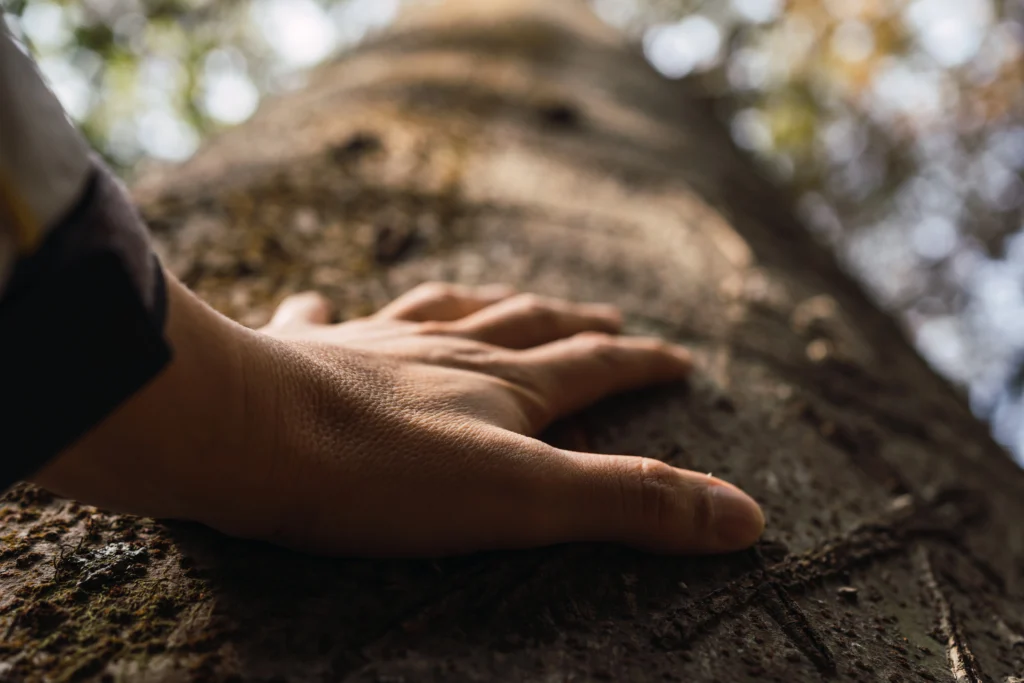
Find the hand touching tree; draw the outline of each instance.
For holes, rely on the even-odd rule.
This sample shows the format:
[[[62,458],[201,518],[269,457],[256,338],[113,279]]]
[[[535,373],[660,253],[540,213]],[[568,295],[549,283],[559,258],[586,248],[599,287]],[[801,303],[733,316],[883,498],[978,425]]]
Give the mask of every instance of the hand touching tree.
[[[368,318],[331,325],[328,302],[312,292],[285,299],[269,324],[259,331],[245,329],[208,308],[170,277],[169,335],[176,354],[171,368],[36,477],[39,483],[59,493],[126,512],[199,521],[226,532],[326,554],[438,555],[494,548],[516,548],[570,541],[612,541],[664,552],[723,552],[747,547],[759,537],[765,521],[756,503],[733,486],[709,476],[674,468],[648,458],[580,453],[559,449],[532,438],[553,421],[617,392],[683,379],[692,368],[688,351],[655,339],[619,336],[620,315],[613,307],[517,294],[504,287],[466,288],[437,284],[421,285]]]

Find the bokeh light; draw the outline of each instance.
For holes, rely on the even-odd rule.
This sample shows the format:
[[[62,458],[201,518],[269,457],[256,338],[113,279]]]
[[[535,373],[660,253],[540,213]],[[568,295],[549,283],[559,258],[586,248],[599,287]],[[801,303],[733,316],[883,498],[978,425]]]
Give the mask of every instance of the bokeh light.
[[[814,238],[830,246],[879,304],[897,315],[925,358],[966,392],[975,413],[991,422],[994,436],[1024,459],[1024,111],[1024,0],[590,0],[598,15],[633,38],[654,67],[670,78],[688,78],[714,96],[736,142],[797,193],[799,211]],[[12,30],[30,45],[53,89],[99,150],[128,177],[142,163],[185,159],[206,135],[250,117],[263,94],[294,86],[305,70],[389,24],[401,8],[401,0],[10,0],[5,7]]]

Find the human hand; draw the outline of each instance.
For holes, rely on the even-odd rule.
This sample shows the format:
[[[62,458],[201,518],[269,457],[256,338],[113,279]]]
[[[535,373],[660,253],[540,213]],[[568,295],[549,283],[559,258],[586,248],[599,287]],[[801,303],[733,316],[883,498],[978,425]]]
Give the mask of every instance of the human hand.
[[[718,552],[740,549],[754,542],[763,528],[763,516],[754,502],[734,487],[707,475],[680,470],[648,458],[568,452],[530,438],[558,419],[614,393],[684,378],[692,368],[688,351],[655,339],[619,336],[620,314],[614,307],[515,294],[505,287],[466,288],[435,283],[419,286],[371,317],[331,326],[328,301],[311,292],[286,299],[263,332],[305,360],[271,361],[282,377],[275,442],[282,445],[271,456],[277,515],[269,534],[270,540],[323,552],[386,555],[446,554],[480,549],[535,546],[567,541],[613,541],[664,552]],[[263,417],[265,410],[255,406],[247,414]],[[254,535],[268,537],[267,528],[257,528]]]
[[[418,287],[370,317],[331,326],[327,301],[311,293],[285,299],[266,328],[251,331],[216,313],[168,275],[169,312],[167,332],[176,355],[169,369],[33,478],[56,493],[123,512],[199,521],[231,535],[261,539],[322,554],[397,556],[450,554],[484,549],[529,547],[572,541],[611,541],[662,552],[697,553],[734,551],[754,543],[765,524],[758,506],[738,489],[708,475],[677,469],[650,458],[570,452],[531,438],[555,420],[616,392],[685,378],[692,364],[686,350],[654,339],[615,336],[621,321],[615,308],[519,295],[499,286],[474,290],[437,284]]]

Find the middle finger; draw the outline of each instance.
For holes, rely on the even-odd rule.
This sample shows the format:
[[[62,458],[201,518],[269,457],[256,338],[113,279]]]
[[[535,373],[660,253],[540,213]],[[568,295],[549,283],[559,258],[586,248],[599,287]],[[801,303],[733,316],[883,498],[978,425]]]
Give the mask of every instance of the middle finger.
[[[521,349],[530,348],[589,331],[613,334],[620,330],[622,324],[621,313],[613,306],[602,304],[580,304],[558,299],[526,294],[521,294],[499,302],[459,320],[439,326],[438,333],[476,340],[511,349]]]

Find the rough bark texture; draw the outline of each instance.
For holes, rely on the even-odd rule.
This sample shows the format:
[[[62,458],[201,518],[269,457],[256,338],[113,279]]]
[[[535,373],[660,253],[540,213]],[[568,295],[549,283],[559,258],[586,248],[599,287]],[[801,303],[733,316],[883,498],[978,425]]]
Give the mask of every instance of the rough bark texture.
[[[249,324],[261,323],[283,294],[314,287],[335,298],[346,316],[365,313],[421,280],[505,281],[546,294],[621,304],[634,332],[654,333],[692,345],[702,368],[691,384],[612,399],[552,431],[551,438],[576,448],[651,456],[733,480],[764,502],[770,526],[757,549],[727,557],[658,557],[609,546],[574,546],[431,561],[328,560],[224,538],[200,527],[112,515],[20,487],[3,499],[0,561],[0,678],[18,681],[92,679],[134,681],[705,680],[1018,681],[1024,672],[1024,478],[955,394],[923,364],[888,318],[876,310],[796,224],[783,193],[763,181],[684,86],[664,81],[575,3],[447,3],[316,74],[307,88],[269,101],[252,121],[210,143],[192,162],[142,182],[136,191],[169,266],[219,309]]]

